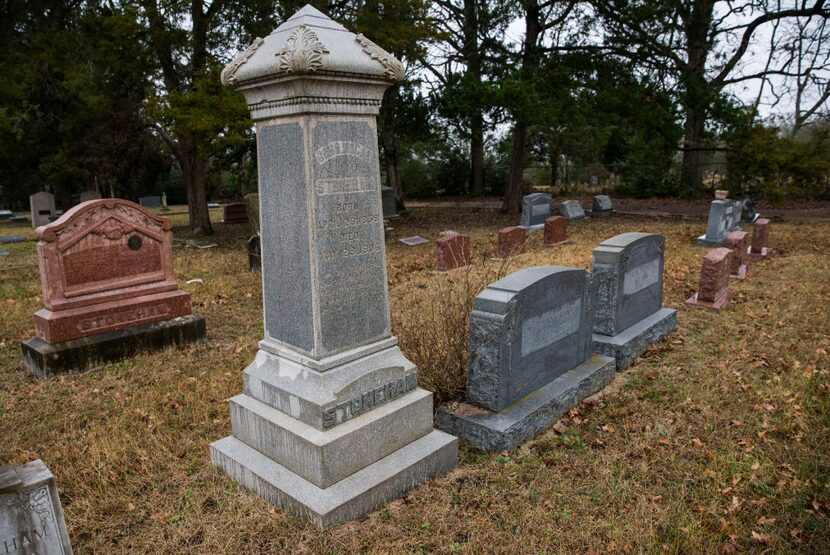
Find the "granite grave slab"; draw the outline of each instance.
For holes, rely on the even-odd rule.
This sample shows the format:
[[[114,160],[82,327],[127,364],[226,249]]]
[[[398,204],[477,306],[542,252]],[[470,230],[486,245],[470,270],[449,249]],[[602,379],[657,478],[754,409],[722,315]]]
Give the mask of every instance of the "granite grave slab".
[[[50,217],[54,216],[56,212],[54,195],[50,193],[41,191],[30,196],[30,207],[31,219],[33,228],[37,228],[41,226],[50,223]]]
[[[567,242],[567,219],[561,216],[553,216],[546,219],[544,225],[544,246],[554,246],[563,244]]]
[[[758,218],[753,225],[753,232],[751,245],[748,249],[749,257],[754,260],[767,258],[770,254],[770,250],[768,246],[768,239],[770,220],[766,218]]]
[[[144,197],[139,197],[139,205],[143,207],[161,207],[162,203],[161,202],[161,196],[148,196]]]
[[[577,220],[586,218],[585,212],[579,201],[573,200],[564,200],[559,205],[559,214],[568,220]]]
[[[562,413],[601,388],[613,378],[615,367],[613,358],[591,354],[592,312],[588,273],[581,269],[556,266],[525,268],[492,284],[476,297],[471,318],[471,330],[465,403],[439,408],[438,426],[485,450],[511,449],[553,424]]]
[[[610,217],[614,212],[613,206],[610,197],[607,195],[597,195],[593,197],[592,212],[592,217]]]
[[[386,220],[398,219],[399,215],[397,213],[397,205],[393,187],[383,186],[381,188],[381,197],[383,217]]]
[[[544,225],[545,220],[551,215],[551,195],[544,193],[532,193],[522,197],[522,210],[521,214],[520,225],[531,230],[541,229]]]
[[[524,251],[525,245],[527,241],[527,229],[521,226],[510,226],[501,229],[498,234],[498,258],[503,259],[520,254]]]
[[[676,309],[663,308],[663,276],[665,241],[661,235],[635,232],[621,234],[606,240],[594,249],[592,257],[592,289],[594,310],[593,329],[593,351],[614,358],[618,372],[626,368],[651,345],[661,340],[677,327]]]
[[[470,264],[471,258],[471,247],[470,236],[454,232],[449,232],[439,238],[436,242],[436,265],[435,267],[437,271],[447,271],[466,266]]]
[[[686,303],[690,305],[712,309],[718,311],[726,306],[731,300],[734,295],[734,291],[728,288],[731,267],[732,251],[724,247],[711,250],[703,257],[699,289]]]
[[[743,231],[733,231],[728,235],[725,247],[729,249],[734,253],[731,259],[730,272],[730,278],[742,281],[748,277],[748,264],[749,260],[748,247],[748,234]]]
[[[726,243],[727,235],[731,230],[734,211],[734,206],[731,200],[716,200],[711,202],[706,233],[698,237],[697,241],[700,245],[712,247],[721,247]]]
[[[223,218],[223,223],[228,224],[248,224],[248,218],[247,203],[232,203],[224,205]]]
[[[390,326],[376,119],[384,90],[404,76],[402,63],[362,35],[355,35],[311,6],[305,6],[265,38],[258,38],[222,71],[222,82],[244,95],[256,126],[260,204],[264,335],[255,359],[244,371],[244,392],[231,400],[231,435],[210,445],[211,461],[237,481],[274,504],[306,517],[320,529],[358,518],[423,481],[452,468],[457,461],[457,439],[432,428],[432,395],[417,387],[417,368],[400,352]]]

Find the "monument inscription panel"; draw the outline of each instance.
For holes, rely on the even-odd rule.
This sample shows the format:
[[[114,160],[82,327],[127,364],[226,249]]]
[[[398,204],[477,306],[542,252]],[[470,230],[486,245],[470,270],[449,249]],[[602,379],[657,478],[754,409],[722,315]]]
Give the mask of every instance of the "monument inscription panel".
[[[382,338],[390,333],[387,301],[384,241],[382,230],[382,207],[379,193],[380,183],[376,153],[376,131],[365,121],[321,121],[314,126],[313,142],[315,206],[317,222],[316,239],[318,248],[317,275],[320,285],[321,354],[334,353],[346,348],[359,346]]]

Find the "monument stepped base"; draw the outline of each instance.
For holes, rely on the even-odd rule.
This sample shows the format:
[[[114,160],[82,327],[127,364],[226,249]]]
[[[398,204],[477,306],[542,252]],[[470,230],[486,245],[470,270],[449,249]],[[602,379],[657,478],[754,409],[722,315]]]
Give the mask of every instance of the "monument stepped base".
[[[179,346],[202,339],[205,335],[205,320],[201,317],[192,314],[167,320],[52,344],[46,342],[36,337],[21,343],[24,365],[39,378],[47,379],[58,374],[73,371],[82,371],[130,357],[139,352],[155,350],[174,345]]]
[[[554,424],[565,412],[577,405],[584,399],[600,390],[614,379],[616,362],[611,358],[594,354],[588,360],[498,412],[494,412],[461,402],[452,410],[446,407],[440,408],[437,415],[438,427],[463,439],[473,446],[489,451],[499,451],[512,449]]]
[[[594,352],[616,359],[616,370],[621,371],[627,367],[651,345],[661,340],[677,327],[676,309],[663,308],[633,325],[615,336],[609,336],[593,333],[592,346]]]
[[[212,462],[236,481],[280,508],[292,511],[307,518],[321,530],[358,518],[389,501],[400,497],[415,485],[447,472],[455,466],[458,455],[457,438],[436,430],[408,444],[387,456],[324,489],[318,487],[234,437],[230,436],[213,443],[210,448]]]

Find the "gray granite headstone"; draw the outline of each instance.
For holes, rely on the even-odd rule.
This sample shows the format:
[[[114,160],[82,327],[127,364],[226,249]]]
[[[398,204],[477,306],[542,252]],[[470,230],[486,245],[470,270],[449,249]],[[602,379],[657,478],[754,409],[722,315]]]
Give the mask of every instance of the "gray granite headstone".
[[[609,381],[614,373],[613,359],[591,355],[592,314],[588,272],[581,269],[557,266],[522,269],[490,285],[476,297],[471,318],[467,387],[467,403],[479,410],[442,408],[439,412],[439,426],[462,437],[474,445],[490,450],[511,448],[552,423],[559,414]]]
[[[734,211],[734,206],[732,201],[728,200],[716,200],[711,202],[707,226],[705,235],[698,237],[697,242],[704,246],[719,247],[725,244],[728,234],[731,230]]]
[[[32,226],[36,228],[50,223],[50,217],[55,215],[55,203],[54,196],[50,193],[41,191],[30,196],[30,206]]]
[[[244,392],[230,400],[232,435],[210,445],[212,461],[236,480],[278,506],[296,511],[323,529],[359,517],[428,478],[449,470],[457,460],[457,438],[433,429],[432,394],[417,387],[417,368],[403,355],[391,333],[377,139],[376,117],[385,88],[404,77],[401,62],[361,35],[355,35],[311,6],[306,6],[264,39],[257,39],[222,71],[223,83],[241,92],[248,104],[257,134],[264,327],[264,337],[254,361],[244,371]]]
[[[162,205],[161,197],[157,196],[149,196],[145,197],[139,197],[139,204],[144,207],[161,207]]]
[[[730,227],[730,231],[740,231],[740,224],[742,220],[743,203],[741,201],[733,200],[729,199],[732,204],[733,208],[733,212],[731,218]]]
[[[594,249],[592,259],[592,284],[594,300],[593,341],[595,351],[616,358],[618,370],[624,368],[646,348],[669,333],[676,325],[676,311],[662,308],[665,240],[662,236],[648,233],[630,232],[621,234],[606,240]]]
[[[551,195],[543,193],[534,193],[526,195],[522,198],[522,208],[520,225],[527,228],[540,229],[544,226],[544,222],[551,214]]]
[[[610,197],[607,195],[597,195],[593,197],[592,216],[601,217],[609,215],[614,211]]]
[[[72,551],[54,477],[42,461],[38,460],[19,466],[0,466],[0,554],[40,555],[71,555]]]
[[[382,186],[381,189],[382,206],[383,212],[383,218],[387,220],[398,218],[396,201],[395,196],[394,189],[390,187]]]
[[[581,219],[585,218],[586,216],[585,212],[579,201],[573,200],[567,200],[561,202],[559,206],[559,213],[568,220]]]
[[[753,202],[748,198],[738,202],[740,202],[742,206],[741,217],[741,221],[745,223],[754,223],[761,215],[755,210]]]

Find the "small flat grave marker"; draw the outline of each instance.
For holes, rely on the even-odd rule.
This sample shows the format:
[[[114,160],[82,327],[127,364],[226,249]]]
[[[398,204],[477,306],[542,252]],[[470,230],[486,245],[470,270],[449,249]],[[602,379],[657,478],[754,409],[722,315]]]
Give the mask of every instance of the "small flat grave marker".
[[[428,240],[422,237],[418,236],[410,236],[412,237],[407,237],[399,239],[400,242],[408,246],[414,246],[424,244],[429,242]]]

